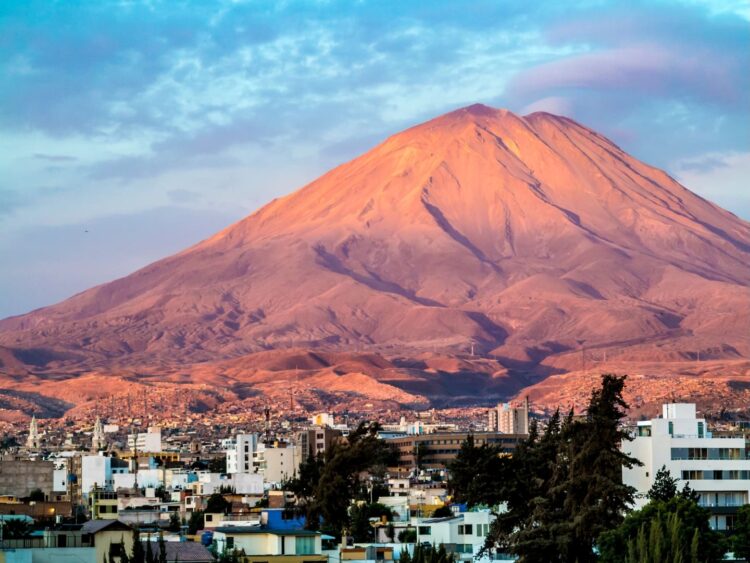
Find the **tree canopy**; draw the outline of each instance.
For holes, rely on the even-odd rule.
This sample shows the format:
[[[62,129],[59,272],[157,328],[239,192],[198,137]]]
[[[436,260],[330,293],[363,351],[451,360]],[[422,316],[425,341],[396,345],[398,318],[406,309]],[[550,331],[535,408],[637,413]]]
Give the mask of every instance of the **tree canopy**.
[[[603,533],[599,539],[600,561],[608,563],[627,563],[645,561],[674,561],[681,560],[687,563],[721,561],[727,546],[721,534],[710,529],[709,523],[710,511],[699,506],[694,500],[679,493],[666,500],[658,499],[652,500],[641,509],[629,513],[620,526]]]
[[[395,451],[390,445],[378,438],[380,424],[363,422],[345,439],[333,442],[323,458],[309,459],[301,466],[299,477],[289,482],[287,487],[296,495],[302,509],[305,513],[308,528],[323,529],[333,535],[338,535],[352,523],[349,510],[352,499],[359,497],[363,500],[370,499],[362,477],[366,475],[373,479],[367,482],[369,487],[375,487],[378,481],[382,481],[387,466],[395,461]]]
[[[622,483],[622,466],[631,467],[640,462],[620,451],[620,443],[630,438],[620,425],[627,407],[622,395],[626,376],[602,375],[601,387],[592,392],[584,417],[574,417],[572,412],[563,418],[557,411],[542,430],[532,421],[528,438],[518,445],[511,458],[502,458],[489,477],[483,470],[477,474],[480,482],[464,488],[472,502],[484,502],[491,505],[503,500],[505,510],[499,511],[487,538],[486,549],[497,549],[516,555],[520,563],[545,561],[588,563],[596,560],[594,545],[599,534],[620,524],[634,497],[634,489]]]

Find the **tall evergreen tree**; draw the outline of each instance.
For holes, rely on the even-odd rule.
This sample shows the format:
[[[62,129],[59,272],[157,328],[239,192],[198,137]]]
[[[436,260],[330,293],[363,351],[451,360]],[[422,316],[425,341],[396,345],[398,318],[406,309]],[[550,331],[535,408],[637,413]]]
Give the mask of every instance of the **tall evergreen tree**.
[[[350,525],[349,508],[352,500],[363,488],[360,480],[363,473],[382,474],[382,468],[394,462],[396,453],[391,446],[378,438],[379,424],[362,422],[346,439],[333,443],[320,463],[316,462],[309,467],[307,480],[295,484],[295,490],[310,497],[301,499],[307,518],[307,527],[315,529],[322,528],[333,535],[337,535]]]
[[[664,552],[679,544],[679,548],[669,553],[679,553],[686,563],[690,557],[701,563],[721,561],[726,550],[726,543],[721,534],[711,529],[709,525],[710,511],[697,505],[694,501],[679,494],[667,501],[653,500],[640,509],[629,513],[621,524],[613,529],[602,533],[597,543],[600,553],[600,563],[626,563],[639,560],[631,558],[633,551],[640,556],[650,553],[648,561],[660,561],[652,558],[659,554],[655,550],[660,549]],[[654,536],[660,537],[659,542],[655,541]],[[642,538],[645,533],[645,546]]]
[[[732,545],[735,556],[750,560],[750,505],[745,505],[739,509],[735,521],[732,539]]]
[[[675,497],[677,493],[677,479],[673,478],[664,464],[657,472],[654,479],[654,482],[647,495],[650,500],[662,501],[666,502]]]
[[[146,543],[146,551],[145,555],[146,563],[156,563],[156,562],[152,547],[152,543],[150,539],[150,535],[149,533],[148,539]]]
[[[603,375],[600,389],[593,390],[584,419],[574,419],[572,412],[563,420],[556,412],[542,433],[532,422],[529,437],[517,447],[508,465],[504,487],[500,495],[506,501],[507,511],[497,515],[487,539],[486,547],[499,549],[517,555],[519,563],[554,562],[588,563],[595,561],[594,543],[599,534],[618,525],[633,499],[634,489],[622,483],[622,466],[630,467],[640,462],[620,451],[620,444],[630,436],[619,426],[628,406],[622,398],[625,376]]]
[[[167,563],[166,546],[164,539],[163,533],[159,531],[158,544],[158,563]]]
[[[138,528],[134,526],[133,533],[133,545],[130,559],[130,563],[145,563],[145,554],[142,543],[140,539],[140,533]]]
[[[462,443],[456,458],[448,464],[448,488],[452,495],[455,502],[464,503],[471,507],[481,504],[493,506],[499,503],[502,499],[502,492],[507,463],[507,459],[500,457],[500,450],[498,446],[492,445],[486,443],[476,447],[473,434],[469,434],[466,440]]]

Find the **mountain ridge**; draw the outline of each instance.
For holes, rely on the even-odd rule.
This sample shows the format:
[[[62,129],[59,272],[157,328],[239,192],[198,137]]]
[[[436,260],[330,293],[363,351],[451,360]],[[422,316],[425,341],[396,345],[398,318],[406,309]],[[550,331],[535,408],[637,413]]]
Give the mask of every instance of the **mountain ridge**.
[[[293,193],[277,199],[211,237],[125,277],[84,291],[58,304],[0,321],[0,345],[22,354],[39,370],[106,368],[127,363],[188,365],[232,359],[267,350],[303,346],[311,349],[370,350],[387,355],[437,351],[453,355],[474,350],[517,370],[542,371],[581,347],[639,357],[687,359],[698,350],[725,359],[747,358],[750,344],[743,307],[750,302],[750,224],[687,190],[668,174],[634,159],[605,137],[570,119],[541,112],[523,116],[474,104],[396,133],[364,154],[337,167]]]

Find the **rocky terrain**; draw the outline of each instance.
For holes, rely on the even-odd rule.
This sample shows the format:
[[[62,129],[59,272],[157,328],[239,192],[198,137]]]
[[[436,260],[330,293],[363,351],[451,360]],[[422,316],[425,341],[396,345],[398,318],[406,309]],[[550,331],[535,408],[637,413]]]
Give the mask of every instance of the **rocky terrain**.
[[[244,394],[289,394],[290,380],[314,395],[414,405],[490,401],[513,395],[528,385],[585,387],[555,374],[587,371],[586,361],[623,367],[650,364],[652,375],[668,374],[667,386],[703,361],[731,367],[750,357],[750,225],[684,188],[664,172],[634,159],[601,135],[569,119],[540,112],[523,117],[478,104],[455,111],[393,136],[367,153],[335,169],[296,192],[275,201],[203,242],[118,280],[90,289],[58,304],[0,321],[0,368],[4,401],[25,411],[17,392],[38,393],[75,404],[85,403],[77,390],[71,399],[50,392],[57,380],[73,391],[92,373],[109,381],[210,386],[226,400],[243,400]],[[50,416],[66,406],[49,405]]]

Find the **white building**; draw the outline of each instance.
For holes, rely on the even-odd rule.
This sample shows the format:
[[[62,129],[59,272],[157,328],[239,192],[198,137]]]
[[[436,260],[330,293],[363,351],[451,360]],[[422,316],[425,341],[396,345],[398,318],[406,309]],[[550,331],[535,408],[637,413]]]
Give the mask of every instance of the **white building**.
[[[128,445],[130,449],[139,453],[157,453],[162,451],[161,429],[157,427],[149,427],[147,432],[142,432],[128,435]]]
[[[239,495],[262,495],[264,491],[263,482],[263,478],[260,474],[244,473],[236,473],[231,475],[206,472],[201,472],[197,474],[198,480],[190,484],[190,488],[197,494],[206,496],[224,491],[232,491]]]
[[[99,455],[86,455],[82,456],[81,465],[81,490],[83,494],[87,494],[95,487],[101,488],[109,490],[114,490],[115,483],[114,476],[127,473],[127,468],[113,464],[111,456]]]
[[[227,444],[226,455],[226,468],[228,474],[243,473],[254,473],[256,468],[253,465],[253,459],[258,447],[258,435],[254,434],[240,433],[235,436],[234,440]]]
[[[329,427],[333,427],[335,423],[334,416],[329,413],[319,413],[314,415],[310,419],[310,421],[313,426]]]
[[[699,504],[710,509],[712,513],[710,523],[712,528],[720,530],[732,528],[737,509],[750,501],[750,461],[744,438],[714,438],[707,428],[705,419],[697,418],[695,404],[685,403],[664,404],[662,417],[637,423],[636,438],[622,444],[623,451],[640,460],[645,465],[631,469],[623,468],[623,482],[637,489],[636,508],[643,506],[648,500],[646,495],[653,484],[656,473],[663,465],[668,469],[680,489],[687,483],[700,495]]]
[[[490,526],[496,517],[488,510],[479,510],[459,513],[452,517],[418,519],[414,519],[413,523],[417,530],[417,543],[439,546],[443,544],[449,552],[455,553],[457,561],[475,561],[477,556],[484,545],[485,539],[489,532]],[[493,560],[505,560],[504,556],[500,554],[493,555]],[[491,560],[489,555],[485,555],[477,561],[487,562]]]

